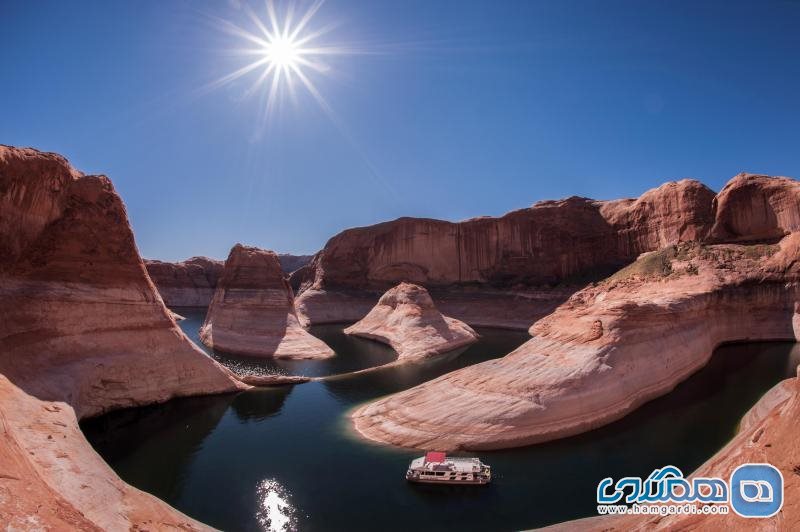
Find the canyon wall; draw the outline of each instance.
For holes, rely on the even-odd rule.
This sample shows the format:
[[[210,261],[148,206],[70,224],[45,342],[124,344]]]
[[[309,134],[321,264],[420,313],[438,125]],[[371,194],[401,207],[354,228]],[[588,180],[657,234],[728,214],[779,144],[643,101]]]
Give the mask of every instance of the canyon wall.
[[[150,260],[144,260],[149,276],[156,286],[165,304],[169,307],[207,307],[210,303],[213,296],[224,265],[224,262],[204,257],[193,257],[184,261],[175,263]]]
[[[107,177],[82,175],[58,155],[0,145],[0,314],[3,324],[0,334],[0,409],[4,445],[0,446],[0,463],[9,474],[0,477],[0,520],[22,526],[99,529],[173,526],[194,529],[203,527],[165,504],[122,483],[95,453],[79,432],[77,419],[113,409],[163,401],[179,396],[235,391],[246,388],[234,375],[208,357],[184,336],[169,314],[149,278],[137,250],[124,206]]]
[[[193,257],[180,262],[166,262],[152,259],[144,261],[150,277],[156,286],[165,304],[169,307],[208,307],[211,302],[224,266],[224,261],[217,260],[204,257]],[[306,255],[277,254],[281,270],[287,276],[308,264],[314,256]]]
[[[302,358],[326,358],[334,355],[333,351],[323,342],[310,334],[300,325],[295,309],[293,292],[280,267],[277,255],[271,251],[236,244],[230,252],[200,333],[201,340],[211,348],[228,353],[255,357]]]
[[[296,255],[283,253],[279,253],[278,256],[281,268],[286,275],[289,275],[295,271],[309,264],[313,258],[313,255]]]
[[[554,284],[571,278],[617,267],[636,258],[639,254],[682,241],[703,238],[713,223],[712,209],[713,192],[696,180],[667,183],[635,200],[597,201],[575,197],[563,200],[539,202],[532,207],[511,212],[499,218],[483,217],[456,223],[426,219],[404,218],[368,227],[347,230],[332,238],[311,263],[315,288],[387,288],[401,281],[415,282],[430,288],[457,285],[484,284],[503,287]]]
[[[716,218],[711,234],[711,239],[717,241],[741,241],[778,240],[790,232],[800,230],[800,182],[791,178],[742,173],[736,176],[720,191],[714,202]]]
[[[456,223],[426,219],[404,218],[368,227],[347,230],[332,238],[307,267],[296,274],[294,284],[302,289],[297,303],[309,322],[344,321],[364,317],[352,309],[342,312],[340,298],[366,298],[357,308],[371,308],[383,290],[402,281],[417,283],[430,289],[438,306],[437,289],[445,289],[452,297],[457,294],[494,293],[486,308],[472,314],[464,307],[455,311],[442,310],[471,324],[488,315],[487,326],[503,320],[491,319],[491,311],[522,301],[527,318],[538,319],[562,302],[568,293],[563,286],[601,278],[645,252],[678,242],[703,238],[713,225],[712,204],[715,193],[697,181],[684,180],[668,183],[647,192],[636,200],[598,201],[576,197],[555,201],[542,201],[529,208],[511,212],[499,218],[483,217]],[[541,287],[561,285],[561,290],[544,297]],[[542,309],[530,305],[531,300],[542,300]]]
[[[706,364],[714,349],[723,342],[784,339],[796,340],[800,331],[795,329],[796,307],[800,298],[800,269],[796,263],[782,265],[787,256],[797,258],[800,232],[784,238],[778,250],[766,247],[685,244],[646,256],[606,281],[579,291],[552,314],[532,325],[533,338],[505,357],[458,370],[437,379],[361,407],[352,414],[356,429],[368,438],[405,447],[448,449],[495,449],[526,445],[582,433],[620,418],[645,402],[665,393]]]
[[[796,180],[742,174],[734,178],[713,201],[716,217],[712,224],[715,234],[705,239],[715,244],[693,242],[704,237],[703,231],[684,234],[691,241],[648,253],[602,282],[587,286],[530,328],[534,338],[504,358],[468,367],[357,409],[352,415],[357,430],[368,438],[401,446],[452,449],[490,449],[525,445],[580,433],[618,419],[648,400],[665,393],[707,363],[715,347],[724,342],[800,338],[800,228],[797,215],[800,193]],[[606,203],[606,208],[628,216],[633,204]],[[754,202],[775,215],[766,216],[753,211]],[[719,243],[722,229],[731,241],[750,244]],[[742,204],[746,214],[736,214],[736,204]],[[785,235],[777,245],[771,243],[776,235]]]

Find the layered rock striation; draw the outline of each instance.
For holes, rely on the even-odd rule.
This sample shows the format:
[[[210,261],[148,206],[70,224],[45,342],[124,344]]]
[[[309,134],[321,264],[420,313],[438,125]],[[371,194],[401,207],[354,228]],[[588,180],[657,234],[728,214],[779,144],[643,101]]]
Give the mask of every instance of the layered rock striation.
[[[753,241],[778,240],[790,232],[800,230],[800,182],[791,178],[742,173],[734,177],[720,192],[714,200],[716,219],[710,235],[713,241]]]
[[[310,334],[300,324],[295,309],[293,292],[281,269],[277,256],[274,252],[237,244],[231,249],[200,333],[201,340],[209,347],[232,354],[256,357],[269,357],[303,359],[326,358],[334,355],[333,351],[323,342]]]
[[[181,333],[157,294],[138,253],[123,204],[107,177],[82,175],[58,155],[0,145],[0,314],[3,324],[0,334],[0,437],[4,440],[0,448],[0,521],[22,527],[101,529],[164,527],[203,528],[195,522],[156,499],[124,484],[99,458],[79,432],[76,420],[113,409],[165,401],[173,397],[234,391],[248,387],[211,359]]]
[[[223,269],[224,262],[204,257],[193,257],[184,261],[175,263],[152,260],[145,260],[145,265],[151,279],[156,286],[165,304],[169,307],[206,307],[210,304]]]
[[[580,433],[616,420],[647,401],[665,393],[707,363],[715,347],[725,342],[759,340],[796,340],[800,335],[797,311],[800,300],[800,233],[791,233],[777,245],[685,244],[650,253],[605,281],[577,292],[552,314],[534,324],[530,331],[535,337],[506,357],[459,370],[411,389],[360,407],[352,415],[357,430],[368,438],[407,447],[454,449],[492,449],[526,445]]]
[[[636,258],[639,254],[672,244],[705,237],[713,223],[712,204],[715,193],[695,180],[683,180],[664,184],[632,200],[598,201],[576,197],[555,201],[542,201],[529,208],[511,212],[499,218],[483,217],[456,223],[427,219],[404,218],[372,226],[347,230],[332,238],[306,269],[297,272],[295,283],[301,290],[298,303],[309,322],[340,321],[361,317],[351,307],[340,311],[339,300],[365,298],[374,304],[382,290],[403,281],[421,284],[431,290],[437,303],[436,290],[441,289],[452,293],[472,289],[491,293],[494,301],[485,311],[453,316],[475,324],[471,319],[489,315],[489,322],[503,322],[491,317],[491,311],[521,300],[544,300],[542,309],[526,311],[530,317],[541,317],[565,299],[559,292],[543,299],[540,288],[557,285],[579,285],[587,280],[600,278]],[[359,308],[372,307],[365,302]]]
[[[442,315],[435,306],[426,289],[420,286],[408,283],[402,283],[388,291],[381,297],[377,305],[360,321],[345,329],[344,333],[388,343],[398,354],[398,361],[402,362],[422,359],[461,348],[476,342],[478,336],[476,332],[461,321]]]

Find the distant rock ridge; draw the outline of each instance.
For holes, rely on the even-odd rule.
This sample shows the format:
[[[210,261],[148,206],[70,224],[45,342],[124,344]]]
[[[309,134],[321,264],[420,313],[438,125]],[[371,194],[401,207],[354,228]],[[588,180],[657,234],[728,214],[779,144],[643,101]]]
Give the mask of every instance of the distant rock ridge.
[[[302,359],[307,358],[326,358],[335,355],[330,347],[303,329],[296,315],[293,292],[280,267],[277,255],[271,251],[237,244],[231,249],[200,332],[200,339],[208,346],[226,353],[255,357],[268,357]]]
[[[165,304],[170,307],[208,307],[213,296],[225,262],[204,257],[193,257],[183,261],[174,263],[155,260],[144,260],[149,275],[156,286]]]
[[[279,253],[278,256],[281,268],[286,275],[288,275],[297,270],[307,265],[313,259],[313,255],[296,255],[284,253]]]
[[[417,360],[458,349],[476,342],[478,336],[474,330],[459,320],[444,316],[439,312],[425,288],[411,283],[402,283],[387,291],[381,298],[377,305],[360,321],[345,329],[344,333],[376,340],[389,344],[398,354],[398,361]]]
[[[178,262],[167,262],[148,258],[144,262],[150,276],[167,306],[172,307],[207,307],[211,302],[224,266],[224,261],[198,256]],[[288,275],[308,264],[313,256],[305,255],[277,254],[284,275]]]
[[[128,486],[97,456],[78,428],[77,420],[113,409],[166,401],[173,397],[234,391],[247,388],[232,373],[209,358],[180,331],[158,296],[138,253],[123,204],[107,177],[81,175],[60,155],[0,145],[0,407],[0,521],[13,529],[31,528],[98,530],[161,527],[195,530],[206,528],[156,498]]]
[[[604,268],[613,268],[633,260],[641,253],[679,242],[704,238],[713,224],[713,191],[697,181],[686,180],[668,183],[647,192],[635,200],[598,201],[577,197],[536,203],[533,207],[511,212],[499,218],[483,217],[455,223],[431,219],[403,218],[367,227],[348,229],[330,239],[311,263],[313,287],[317,289],[384,289],[402,281],[419,283],[429,288],[473,284],[507,288],[512,286],[554,284]]]

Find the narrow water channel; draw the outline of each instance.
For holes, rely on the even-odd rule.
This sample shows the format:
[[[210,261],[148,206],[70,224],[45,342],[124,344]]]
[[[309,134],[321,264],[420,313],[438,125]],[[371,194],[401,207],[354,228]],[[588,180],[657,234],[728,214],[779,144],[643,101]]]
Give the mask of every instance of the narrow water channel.
[[[506,354],[529,337],[525,333],[481,328],[482,340],[457,357],[422,367],[392,368],[363,375],[231,395],[174,400],[166,404],[115,412],[82,424],[89,441],[124,480],[159,497],[194,518],[223,530],[511,530],[535,527],[593,515],[596,483],[605,476],[646,475],[655,468],[672,463],[688,474],[731,439],[741,417],[774,383],[793,375],[800,358],[800,345],[788,343],[756,343],[724,346],[717,350],[710,364],[666,396],[649,403],[619,422],[577,437],[514,450],[479,453],[493,468],[494,482],[487,486],[422,486],[405,483],[404,474],[408,462],[419,453],[368,443],[352,435],[345,413],[359,403],[412,386],[461,367]],[[390,361],[395,354],[377,343],[345,337],[340,325],[311,328],[311,332],[329,342],[338,356],[323,362],[273,362],[243,361],[212,355],[244,371],[323,375],[337,374]],[[180,325],[196,342],[203,311],[178,310],[188,318]]]

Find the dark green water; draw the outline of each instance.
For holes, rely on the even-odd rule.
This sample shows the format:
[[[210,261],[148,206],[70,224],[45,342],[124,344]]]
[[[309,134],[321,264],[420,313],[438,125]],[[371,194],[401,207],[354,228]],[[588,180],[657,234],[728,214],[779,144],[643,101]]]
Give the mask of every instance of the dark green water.
[[[510,530],[528,528],[594,515],[596,483],[605,476],[648,475],[654,468],[672,464],[689,473],[730,440],[742,415],[770,386],[792,375],[800,359],[800,347],[786,343],[758,343],[726,346],[718,349],[710,364],[667,396],[651,402],[619,422],[577,437],[516,450],[479,453],[493,468],[494,482],[487,486],[421,486],[405,483],[404,472],[410,459],[420,454],[363,442],[351,434],[344,414],[356,404],[427,381],[454,369],[506,354],[528,337],[523,333],[482,329],[483,340],[455,358],[420,368],[393,368],[359,376],[233,395],[175,400],[163,405],[116,412],[82,424],[91,443],[124,480],[165,500],[192,517],[224,530],[456,530]],[[393,359],[392,352],[373,342],[345,338],[339,326],[313,327],[312,331],[336,349],[337,358],[323,362],[275,363],[286,373],[332,374],[374,365]],[[181,325],[194,340],[202,315],[195,311]],[[253,371],[263,371],[256,362],[235,362]]]

